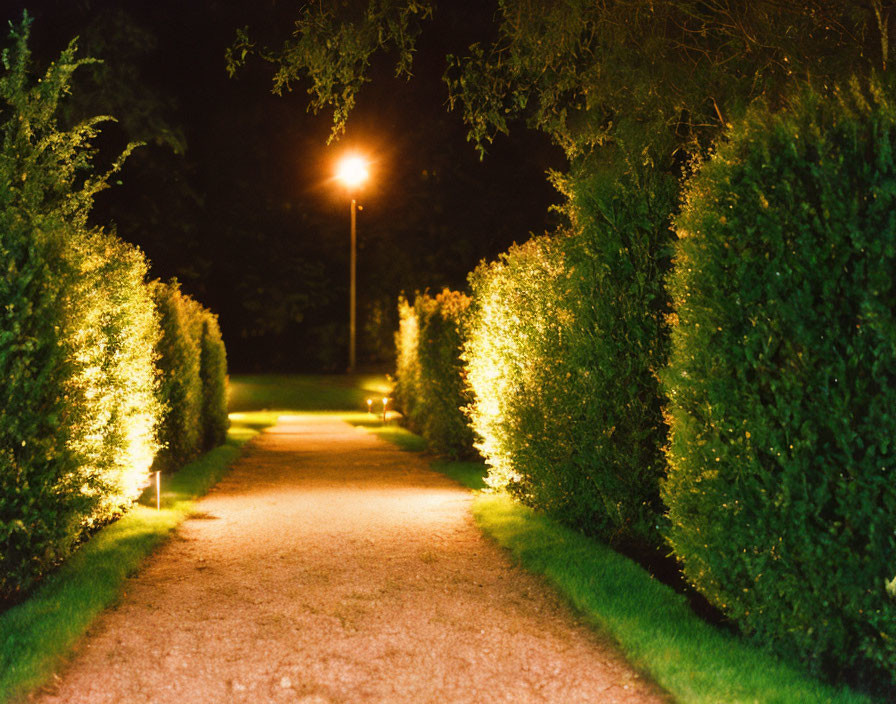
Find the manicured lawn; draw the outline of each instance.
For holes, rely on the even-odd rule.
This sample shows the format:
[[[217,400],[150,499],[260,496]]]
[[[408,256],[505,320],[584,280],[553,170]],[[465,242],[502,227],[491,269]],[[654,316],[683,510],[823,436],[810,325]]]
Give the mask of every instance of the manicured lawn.
[[[374,409],[382,411],[382,398],[391,392],[391,386],[384,375],[364,374],[350,375],[277,375],[231,376],[229,387],[229,410],[234,411],[281,410],[288,411],[310,411],[325,410],[336,411],[367,410],[366,398],[375,400]]]

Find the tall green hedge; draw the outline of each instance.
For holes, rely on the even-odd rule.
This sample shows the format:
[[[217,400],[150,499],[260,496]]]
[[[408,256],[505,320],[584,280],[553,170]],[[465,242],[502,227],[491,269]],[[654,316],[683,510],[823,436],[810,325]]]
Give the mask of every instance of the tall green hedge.
[[[207,309],[203,308],[201,313],[202,317],[202,327],[200,341],[200,380],[202,389],[201,424],[203,435],[202,445],[204,450],[213,449],[225,442],[229,425],[227,406],[227,364],[226,351],[217,316]]]
[[[70,300],[83,306],[84,320],[75,337],[78,371],[73,382],[86,394],[89,408],[70,446],[77,451],[96,484],[94,498],[97,504],[89,524],[103,524],[129,507],[142,492],[157,449],[156,428],[161,410],[157,397],[158,381],[153,352],[160,335],[159,322],[146,279],[148,266],[142,252],[109,234],[96,229],[80,241],[81,267],[78,278],[68,293]]]
[[[410,425],[422,435],[433,450],[456,457],[473,454],[473,435],[463,410],[471,401],[460,356],[462,347],[464,317],[471,299],[462,293],[446,289],[434,297],[424,293],[416,295],[412,305],[402,297],[399,302],[400,327],[396,339],[397,350],[396,395]]]
[[[506,490],[533,505],[549,508],[557,504],[553,496],[563,497],[563,486],[553,484],[549,475],[565,458],[565,412],[556,407],[556,377],[560,376],[572,389],[582,378],[566,378],[566,370],[555,368],[563,342],[560,327],[570,314],[564,307],[564,295],[557,285],[563,282],[563,258],[556,241],[546,237],[535,237],[521,245],[514,245],[495,262],[480,265],[470,276],[472,296],[463,355],[474,400],[470,410],[470,420],[477,439],[476,445],[489,466],[487,482],[493,488]],[[555,442],[545,442],[552,435]]]
[[[178,281],[153,283],[153,299],[159,314],[162,333],[157,344],[157,365],[160,373],[159,400],[163,408],[162,419],[158,429],[158,436],[161,447],[155,458],[154,470],[170,472],[195,458],[201,452],[204,436],[201,420],[203,403],[200,370],[201,320],[197,320],[196,311],[192,300],[182,293]]]
[[[423,411],[418,409],[421,385],[420,368],[418,352],[419,336],[419,318],[413,304],[402,295],[398,302],[399,328],[395,335],[396,355],[396,368],[394,390],[395,402],[402,412],[407,424],[413,428],[418,427],[418,419]]]
[[[216,316],[181,290],[180,284],[173,280],[166,283],[153,281],[152,294],[159,315],[162,332],[157,344],[156,355],[160,378],[157,398],[164,409],[158,431],[160,446],[153,469],[163,471],[174,471],[203,452],[224,442],[229,424],[226,405],[227,375],[226,351]]]
[[[668,301],[661,281],[669,260],[669,217],[677,188],[674,179],[633,168],[610,175],[580,163],[561,184],[567,195],[571,228],[551,238],[541,237],[511,249],[496,262],[481,266],[471,277],[473,297],[465,356],[475,399],[471,415],[480,448],[491,467],[489,482],[581,529],[606,540],[659,544],[659,480],[666,466],[662,450],[666,436],[656,372],[666,363]]]
[[[671,284],[677,316],[671,365],[665,377],[671,422],[670,471],[662,492],[671,520],[669,539],[690,580],[755,639],[807,662],[813,670],[839,677],[869,676],[896,683],[896,353],[896,107],[882,89],[860,90],[855,86],[830,100],[807,94],[776,114],[757,108],[732,133],[688,185],[686,204],[676,223],[680,238]]]
[[[68,553],[87,529],[109,520],[136,498],[156,446],[152,431],[156,420],[152,359],[157,323],[143,281],[147,265],[140,253],[110,235],[86,226],[94,194],[105,186],[105,178],[92,176],[91,145],[99,118],[63,131],[56,126],[56,110],[79,63],[72,44],[37,82],[29,76],[28,20],[11,31],[11,45],[2,54],[3,72],[0,82],[0,289],[0,601],[17,599]]]

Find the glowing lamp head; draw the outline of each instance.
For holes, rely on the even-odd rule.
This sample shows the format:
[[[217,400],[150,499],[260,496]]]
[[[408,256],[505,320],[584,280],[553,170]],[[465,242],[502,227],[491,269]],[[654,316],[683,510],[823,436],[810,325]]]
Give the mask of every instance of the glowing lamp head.
[[[365,160],[358,156],[350,156],[343,159],[339,164],[337,171],[337,178],[350,188],[358,187],[369,177],[368,166]]]

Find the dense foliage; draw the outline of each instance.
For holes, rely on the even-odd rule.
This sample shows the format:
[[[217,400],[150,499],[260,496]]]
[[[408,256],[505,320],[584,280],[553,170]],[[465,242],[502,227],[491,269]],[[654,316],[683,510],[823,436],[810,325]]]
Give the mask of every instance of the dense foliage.
[[[547,476],[540,477],[542,467],[548,472],[563,455],[565,434],[557,433],[557,427],[566,423],[566,407],[558,407],[554,392],[555,380],[568,388],[583,380],[584,374],[569,382],[564,369],[557,367],[563,342],[561,327],[573,314],[563,306],[569,303],[562,289],[562,254],[554,241],[547,237],[539,237],[513,247],[494,262],[480,265],[470,276],[472,297],[463,356],[474,401],[470,409],[470,419],[477,438],[477,446],[489,466],[487,483],[494,488],[505,489],[535,505],[555,504],[549,494],[542,499],[538,490],[550,481]],[[562,497],[565,487],[557,486],[556,493]]]
[[[680,238],[671,284],[677,316],[671,365],[665,377],[670,401],[669,477],[662,490],[671,515],[670,541],[691,581],[754,638],[807,661],[815,670],[844,677],[875,672],[896,683],[896,532],[896,490],[893,439],[896,434],[896,221],[896,107],[876,85],[870,92],[855,88],[826,103],[810,93],[777,115],[756,108],[688,185],[686,205],[676,224]]]
[[[653,0],[566,1],[497,0],[489,40],[451,50],[445,77],[451,104],[460,108],[471,139],[481,148],[518,118],[552,135],[571,157],[618,138],[634,149],[663,140],[669,157],[680,148],[705,147],[758,96],[778,98],[809,74],[821,80],[841,80],[853,74],[889,68],[896,46],[892,36],[896,15],[893,0],[814,0],[733,2],[729,0],[657,2]],[[327,3],[306,3],[299,9],[282,46],[273,50],[256,44],[246,29],[239,31],[227,58],[232,73],[254,53],[275,64],[274,90],[280,92],[300,80],[306,81],[312,110],[333,108],[334,134],[340,134],[370,71],[373,54],[390,53],[397,75],[410,76],[416,46],[426,23],[439,13],[456,11],[450,3],[438,5],[431,0],[340,0]]]
[[[566,179],[573,229],[554,238],[540,237],[512,249],[494,263],[481,266],[471,277],[473,297],[465,354],[474,400],[470,413],[480,448],[490,467],[488,483],[508,490],[531,506],[544,509],[584,531],[608,540],[636,540],[657,545],[659,513],[658,482],[664,470],[663,448],[666,430],[661,411],[656,372],[667,359],[664,345],[667,305],[661,282],[669,236],[667,221],[676,184],[644,173],[642,182],[625,175],[610,189],[602,179]]]
[[[159,314],[162,333],[157,348],[157,362],[160,372],[159,398],[164,410],[158,433],[161,446],[154,463],[154,470],[170,471],[195,458],[202,451],[222,442],[228,426],[226,410],[226,356],[215,316],[197,302],[182,292],[178,281],[153,283],[153,297]]]
[[[580,162],[561,184],[568,198],[567,212],[571,223],[571,234],[562,240],[567,293],[576,317],[564,331],[566,351],[561,363],[588,380],[574,392],[566,392],[583,406],[574,427],[576,471],[589,475],[588,489],[579,491],[576,499],[588,521],[580,526],[587,532],[635,539],[655,544],[661,540],[656,528],[662,510],[658,482],[665,472],[663,448],[668,440],[657,373],[667,364],[669,299],[662,279],[670,268],[672,235],[669,223],[678,192],[677,180],[654,169],[628,163],[622,172],[608,175]]]
[[[11,46],[2,52],[3,74],[0,80],[0,237],[0,387],[0,600],[16,598],[64,556],[88,528],[107,521],[136,498],[155,450],[153,432],[156,416],[152,346],[159,330],[143,282],[147,267],[142,255],[110,234],[86,226],[94,194],[104,186],[108,176],[92,176],[91,147],[100,117],[61,131],[56,119],[59,101],[67,92],[71,74],[81,64],[71,44],[38,82],[29,76],[28,20],[11,32]]]
[[[397,406],[401,411],[409,425],[413,426],[419,414],[417,407],[421,382],[418,354],[419,334],[419,320],[414,305],[403,296],[399,296],[398,304],[399,326],[395,335],[396,361],[395,379],[393,392]]]
[[[424,293],[416,295],[413,304],[402,298],[399,302],[400,327],[396,339],[397,353],[396,396],[410,426],[422,435],[433,450],[456,457],[472,454],[473,436],[463,410],[471,401],[460,356],[463,339],[464,317],[471,300],[466,295],[446,289],[434,297]]]
[[[219,446],[225,442],[229,425],[227,406],[227,359],[225,347],[216,315],[204,307],[201,311],[202,325],[200,341],[200,379],[202,391],[202,401],[200,425],[203,432],[202,448],[206,450]]]
[[[82,326],[76,333],[77,386],[84,390],[89,405],[79,438],[70,443],[96,477],[95,499],[98,503],[90,522],[96,524],[104,523],[130,505],[140,495],[157,448],[156,429],[161,409],[156,397],[158,382],[153,351],[160,334],[158,319],[146,281],[147,263],[141,252],[108,233],[93,230],[80,244],[81,267],[78,278],[68,295],[83,308]]]

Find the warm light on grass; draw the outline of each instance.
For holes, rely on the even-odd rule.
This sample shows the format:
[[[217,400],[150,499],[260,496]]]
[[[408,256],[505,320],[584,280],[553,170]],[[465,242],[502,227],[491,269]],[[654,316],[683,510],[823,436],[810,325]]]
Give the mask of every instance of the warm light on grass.
[[[672,695],[674,701],[689,704],[737,703],[790,704],[794,702],[825,702],[829,704],[871,704],[871,698],[848,689],[829,686],[749,644],[742,639],[705,623],[691,611],[684,598],[651,576],[637,564],[609,548],[515,502],[503,493],[478,493],[472,508],[477,525],[513,555],[526,569],[544,576],[597,629],[612,636],[631,663]],[[422,438],[397,426],[378,426],[360,414],[345,419],[411,452],[426,449]],[[472,489],[484,488],[485,467],[482,463],[434,460],[430,466]]]
[[[291,375],[231,376],[229,388],[229,407],[232,413],[237,412],[265,410],[300,411],[334,411],[367,410],[367,398],[379,398],[392,394],[391,384],[385,375],[369,374],[335,375]]]
[[[26,601],[0,614],[0,702],[16,701],[47,678],[57,664],[82,636],[97,615],[117,599],[127,576],[135,571],[142,561],[193,509],[195,499],[207,492],[223,475],[240,453],[240,448],[263,427],[275,423],[278,415],[269,413],[242,413],[238,419],[231,416],[232,425],[225,444],[207,453],[166,480],[161,497],[161,510],[156,511],[155,488],[150,488],[145,505],[136,506],[121,519],[100,531],[79,550]]]
[[[356,188],[366,181],[369,176],[369,170],[367,162],[361,157],[356,155],[352,155],[343,158],[339,163],[337,169],[337,178],[345,185],[350,188]]]

